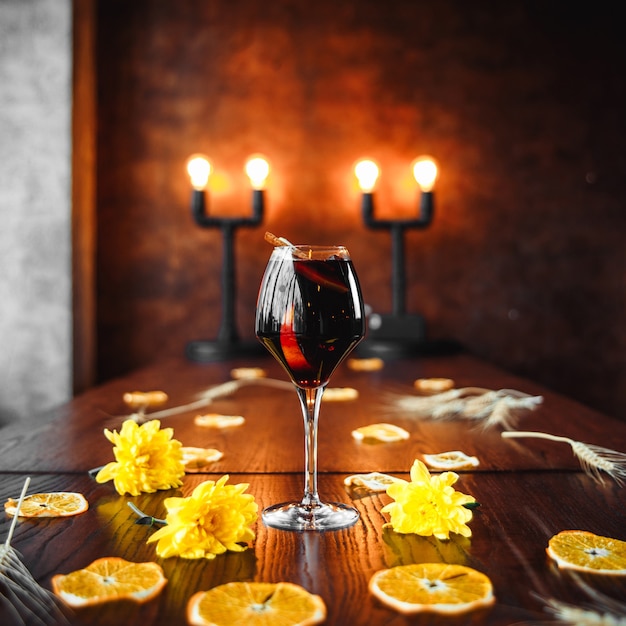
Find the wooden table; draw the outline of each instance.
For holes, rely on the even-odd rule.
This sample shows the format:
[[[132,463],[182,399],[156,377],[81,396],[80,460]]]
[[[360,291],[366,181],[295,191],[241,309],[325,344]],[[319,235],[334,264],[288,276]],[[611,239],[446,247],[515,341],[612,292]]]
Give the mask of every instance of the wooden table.
[[[524,379],[518,378],[466,355],[388,361],[380,372],[354,372],[342,365],[331,381],[331,387],[353,387],[360,393],[355,401],[322,403],[319,438],[320,495],[325,499],[354,503],[362,518],[350,529],[324,533],[293,533],[266,528],[259,519],[254,543],[243,553],[227,553],[212,560],[159,559],[147,539],[154,529],[136,524],[128,500],[156,517],[164,516],[163,499],[177,493],[188,494],[199,482],[228,474],[230,483],[246,482],[260,507],[301,496],[303,485],[303,432],[299,406],[293,389],[281,383],[287,379],[273,359],[242,359],[227,363],[195,364],[176,359],[144,369],[94,389],[55,410],[0,430],[0,498],[17,497],[27,475],[32,479],[30,491],[81,491],[91,504],[88,512],[68,519],[20,520],[12,543],[37,580],[48,589],[52,575],[76,570],[103,556],[118,556],[135,561],[157,560],[163,567],[169,582],[160,597],[141,607],[119,603],[77,612],[71,619],[75,624],[184,625],[185,605],[191,594],[228,581],[292,581],[323,597],[328,609],[327,625],[348,626],[405,625],[408,620],[382,605],[367,593],[368,579],[379,569],[412,562],[441,561],[467,564],[487,574],[493,582],[497,603],[489,610],[457,618],[419,617],[410,623],[474,624],[505,625],[549,618],[542,599],[553,598],[580,605],[585,598],[573,576],[556,568],[544,552],[549,537],[563,529],[582,529],[626,541],[626,498],[624,489],[607,476],[601,485],[585,474],[568,444],[532,439],[503,440],[500,427],[486,429],[462,419],[439,422],[421,419],[394,409],[393,397],[414,394],[413,381],[421,377],[451,377],[458,388],[513,389],[545,398],[536,410],[519,415],[516,429],[541,431],[626,452],[626,423],[607,417]],[[102,430],[119,428],[128,412],[121,399],[126,391],[166,390],[170,398],[164,410],[199,401],[208,390],[220,396],[207,404],[161,417],[162,425],[174,427],[174,436],[185,445],[219,448],[225,455],[207,474],[186,475],[183,488],[135,497],[119,496],[111,483],[97,484],[87,471],[112,460],[112,449]],[[460,473],[456,489],[474,496],[481,505],[470,524],[473,534],[469,540],[453,536],[449,542],[395,533],[384,527],[389,518],[380,512],[389,496],[357,493],[344,487],[345,475],[377,470],[406,478],[412,462],[424,454],[458,449],[479,457],[480,466]],[[372,445],[353,440],[352,429],[382,420],[405,427],[412,434],[407,442]],[[238,428],[216,431],[195,426],[193,416],[209,412],[243,415],[247,422]],[[626,598],[626,578],[586,576],[584,580],[613,598]],[[232,367],[263,366],[269,380],[220,387],[231,380]],[[11,520],[5,516],[0,522],[0,536],[4,542]]]

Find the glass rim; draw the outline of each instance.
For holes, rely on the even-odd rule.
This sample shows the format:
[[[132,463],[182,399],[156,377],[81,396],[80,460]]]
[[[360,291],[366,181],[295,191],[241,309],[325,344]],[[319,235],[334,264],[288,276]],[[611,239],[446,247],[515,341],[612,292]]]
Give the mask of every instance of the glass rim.
[[[274,250],[291,250],[295,249],[300,250],[310,250],[314,251],[331,250],[347,250],[346,246],[342,244],[331,244],[327,245],[319,244],[293,244],[289,245],[278,245],[274,246]]]
[[[342,245],[319,245],[294,244],[290,245],[274,246],[272,255],[276,255],[282,258],[287,258],[291,257],[295,260],[305,261],[310,260],[320,261],[332,257],[345,260],[350,260],[351,256],[346,246]]]

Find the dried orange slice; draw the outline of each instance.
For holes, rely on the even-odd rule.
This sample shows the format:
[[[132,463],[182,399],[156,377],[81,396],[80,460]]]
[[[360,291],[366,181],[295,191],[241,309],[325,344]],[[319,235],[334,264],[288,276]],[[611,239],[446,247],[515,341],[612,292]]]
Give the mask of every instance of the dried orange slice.
[[[326,388],[322,397],[322,401],[347,401],[357,399],[359,395],[358,390],[349,387],[341,388],[338,387],[334,388]]]
[[[231,369],[231,377],[236,380],[241,380],[262,378],[266,377],[267,374],[265,369],[258,367],[240,367]]]
[[[468,467],[475,467],[479,465],[479,461],[477,457],[468,455],[461,451],[451,451],[434,454],[424,454],[423,457],[426,463],[433,468],[438,469],[444,469],[449,470],[460,469]]]
[[[414,381],[414,387],[421,392],[432,393],[438,393],[452,389],[454,386],[454,381],[449,378],[436,377],[434,378],[419,378]]]
[[[154,407],[160,406],[168,401],[168,395],[162,391],[150,391],[146,392],[138,391],[128,392],[123,395],[123,400],[129,407],[134,409]]]
[[[187,618],[190,625],[198,626],[310,626],[324,622],[326,615],[326,607],[320,596],[312,594],[305,589],[293,583],[231,582],[213,588],[204,592],[199,592],[192,596],[187,605]]]
[[[161,567],[154,562],[136,563],[127,561],[118,557],[104,557],[93,562],[84,569],[77,570],[66,575],[60,574],[53,576],[51,581],[53,592],[67,604],[74,608],[119,600],[129,600],[139,603],[144,603],[157,596],[167,581]]]
[[[620,540],[597,535],[587,531],[568,530],[562,531],[550,538],[546,551],[549,556],[556,561],[558,567],[606,575],[626,575],[626,542]]]
[[[376,371],[382,369],[384,366],[384,362],[381,358],[375,357],[370,358],[354,358],[348,359],[347,364],[348,368],[354,371]]]
[[[39,493],[28,495],[23,499],[19,513],[19,517],[65,517],[77,515],[84,512],[88,509],[88,502],[82,494],[73,492],[52,492],[50,493]],[[5,511],[9,516],[14,516],[17,510],[18,501],[10,498],[4,505]]]
[[[245,417],[238,415],[225,415],[214,413],[209,413],[211,414],[197,415],[194,419],[195,425],[203,427],[220,429],[233,427],[241,425],[245,422]]]
[[[349,476],[344,479],[344,484],[347,486],[361,487],[373,492],[385,492],[389,485],[399,481],[399,479],[389,475],[378,472],[373,472],[366,474],[357,474]]]
[[[181,449],[183,456],[182,462],[187,473],[196,473],[201,472],[209,466],[224,457],[222,452],[216,449],[211,448],[191,447],[187,447],[183,446]]]
[[[403,614],[412,614],[422,612],[428,612],[444,614],[460,614],[493,604],[495,600],[492,583],[485,574],[464,565],[440,563],[419,563],[399,566],[376,572],[369,581],[369,591],[384,604]]]
[[[409,439],[410,436],[408,432],[402,428],[392,424],[384,423],[378,423],[358,428],[352,431],[352,436],[359,441],[367,441],[394,442]]]

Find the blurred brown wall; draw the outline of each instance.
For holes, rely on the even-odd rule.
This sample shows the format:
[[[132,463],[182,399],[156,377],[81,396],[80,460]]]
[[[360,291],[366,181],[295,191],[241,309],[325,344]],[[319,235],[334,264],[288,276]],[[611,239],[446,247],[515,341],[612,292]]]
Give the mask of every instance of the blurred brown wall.
[[[297,242],[343,243],[350,247],[367,302],[378,312],[390,312],[390,237],[363,227],[352,166],[360,156],[377,158],[383,172],[376,200],[381,214],[409,216],[419,200],[408,170],[414,157],[427,152],[439,161],[441,172],[436,191],[436,217],[430,229],[407,233],[407,309],[425,314],[430,338],[455,338],[477,355],[619,417],[626,417],[624,204],[626,199],[626,90],[624,84],[626,49],[614,15],[567,7],[567,13],[525,0],[502,3],[443,0],[368,1],[234,0],[103,0],[96,2],[97,142],[96,191],[97,239],[96,307],[98,380],[104,380],[166,355],[181,353],[190,339],[216,337],[220,319],[221,234],[195,226],[189,212],[190,187],[184,168],[190,153],[206,152],[229,188],[211,193],[211,211],[238,215],[250,211],[250,192],[242,167],[249,153],[263,152],[272,164],[264,225],[237,233],[238,326],[242,336],[252,338],[256,290],[271,248],[262,241],[266,229]]]

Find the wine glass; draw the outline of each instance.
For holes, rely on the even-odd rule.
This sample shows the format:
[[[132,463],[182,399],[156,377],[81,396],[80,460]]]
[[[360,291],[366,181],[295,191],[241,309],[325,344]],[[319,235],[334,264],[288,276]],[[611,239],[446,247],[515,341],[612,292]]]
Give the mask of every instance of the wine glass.
[[[359,283],[347,249],[341,246],[277,245],[272,252],[261,283],[256,312],[256,336],[284,368],[295,386],[303,413],[305,436],[305,475],[304,496],[300,502],[286,502],[267,507],[261,515],[266,526],[288,530],[330,530],[349,527],[359,519],[358,510],[344,504],[321,502],[317,489],[317,433],[321,399],[329,378],[338,365],[363,337],[365,332],[364,308]]]

